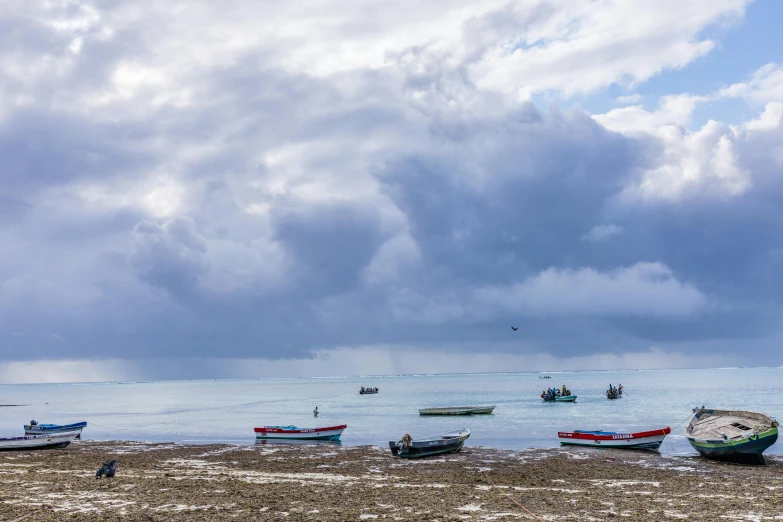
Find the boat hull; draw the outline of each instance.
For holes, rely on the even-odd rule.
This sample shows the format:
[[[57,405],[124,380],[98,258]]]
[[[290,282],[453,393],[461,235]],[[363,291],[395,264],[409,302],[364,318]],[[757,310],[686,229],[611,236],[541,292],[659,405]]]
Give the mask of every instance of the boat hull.
[[[338,441],[342,433],[347,425],[318,428],[306,428],[270,426],[254,428],[256,439],[302,440],[325,441]]]
[[[725,410],[705,408],[696,408],[691,416],[685,431],[685,436],[693,448],[703,457],[714,460],[756,465],[764,465],[763,452],[778,440],[778,422],[772,418],[761,413],[737,410]],[[715,423],[708,428],[703,427],[710,423]]]
[[[689,443],[699,454],[708,459],[746,464],[765,465],[763,453],[778,440],[778,428],[774,427],[766,432],[760,433],[739,441],[700,440],[688,437]]]
[[[595,431],[596,432],[560,432],[557,434],[562,445],[573,445],[606,448],[637,449],[657,450],[665,438],[671,431],[669,427],[665,428],[643,432],[629,433],[622,433]]]
[[[464,444],[464,440],[460,440],[451,444],[445,444],[441,446],[426,448],[406,448],[400,449],[395,442],[389,441],[390,448],[394,457],[405,458],[421,458],[440,455],[451,454],[460,451]]]
[[[552,399],[548,399],[544,398],[543,401],[546,402],[556,402],[561,403],[565,402],[570,403],[576,402],[577,396],[575,395],[570,395],[572,396],[556,397]]]
[[[66,447],[73,441],[77,434],[75,431],[68,433],[62,433],[47,435],[31,435],[19,437],[4,438],[0,438],[0,451],[18,451],[29,450],[52,449]]]
[[[83,429],[87,426],[87,422],[81,422],[77,423],[64,425],[44,424],[32,425],[25,425],[24,427],[26,435],[42,435],[58,433],[64,433],[77,432],[76,438],[79,438]]]
[[[461,450],[465,441],[470,437],[470,430],[464,430],[457,434],[450,434],[438,439],[414,440],[407,446],[403,446],[401,442],[389,441],[389,446],[393,456],[400,458],[422,458],[455,453]]]
[[[492,413],[495,407],[494,404],[490,406],[467,406],[438,408],[427,408],[419,410],[419,414],[422,416],[433,415],[478,415],[482,414],[487,415]]]

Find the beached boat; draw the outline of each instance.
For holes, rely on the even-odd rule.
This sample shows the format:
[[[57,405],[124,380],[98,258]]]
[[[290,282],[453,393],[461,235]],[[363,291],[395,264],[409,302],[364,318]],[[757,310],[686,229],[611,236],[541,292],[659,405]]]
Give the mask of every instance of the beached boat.
[[[575,445],[608,448],[643,449],[658,449],[665,438],[672,430],[669,427],[641,432],[625,433],[602,431],[588,431],[558,432],[558,436],[562,445]]]
[[[706,458],[711,459],[750,464],[764,464],[763,452],[777,441],[778,435],[778,422],[773,418],[761,413],[747,411],[711,409],[702,407],[694,410],[685,429],[685,436],[696,451]]]
[[[577,398],[577,395],[570,395],[566,396],[556,396],[552,398],[543,397],[544,402],[575,402]]]
[[[377,394],[379,390],[378,389],[377,387],[371,388],[373,387],[363,387],[361,388],[360,389],[360,394]]]
[[[470,435],[470,431],[464,427],[461,431],[420,439],[412,439],[408,434],[399,441],[389,441],[389,445],[393,456],[403,458],[417,458],[454,453],[459,451],[463,446],[465,441]]]
[[[50,424],[40,424],[33,420],[29,424],[24,426],[25,434],[30,435],[39,435],[55,433],[77,432],[76,438],[80,438],[82,430],[87,426],[87,422],[82,422],[64,425]]]
[[[467,415],[490,414],[494,411],[495,405],[491,405],[487,406],[467,406],[447,407],[425,408],[419,410],[420,415]]]
[[[284,439],[262,438],[256,438],[255,444],[260,445],[313,445],[336,446],[342,446],[342,442],[339,440],[323,440],[301,439]]]
[[[337,441],[340,437],[347,425],[339,425],[337,426],[314,428],[301,428],[294,426],[267,426],[254,428],[257,439],[322,440]]]
[[[70,432],[58,433],[43,435],[30,435],[6,438],[0,438],[0,451],[48,449],[68,446],[75,438],[78,432],[72,431]]]

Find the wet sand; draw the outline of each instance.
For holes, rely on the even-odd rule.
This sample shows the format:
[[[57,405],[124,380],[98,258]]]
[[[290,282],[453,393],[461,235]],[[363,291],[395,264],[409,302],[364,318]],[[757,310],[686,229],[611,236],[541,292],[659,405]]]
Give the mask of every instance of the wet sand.
[[[783,458],[770,456],[766,467],[752,467],[712,462],[697,458],[664,457],[654,453],[613,450],[568,449],[509,451],[465,447],[458,455],[412,461],[391,458],[388,450],[370,447],[257,445],[251,446],[76,442],[68,448],[48,451],[0,453],[0,521],[43,520],[186,520],[190,521],[223,520],[437,520],[446,521],[469,520],[643,520],[738,521],[783,520]],[[103,460],[118,459],[119,469],[115,479],[95,480],[95,472]]]

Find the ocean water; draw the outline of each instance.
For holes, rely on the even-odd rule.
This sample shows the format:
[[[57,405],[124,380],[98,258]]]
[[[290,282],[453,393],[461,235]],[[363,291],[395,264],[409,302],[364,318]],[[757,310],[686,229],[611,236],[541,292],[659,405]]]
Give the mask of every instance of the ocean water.
[[[349,424],[342,438],[343,445],[386,445],[388,440],[397,440],[406,432],[415,437],[432,435],[467,426],[471,431],[470,445],[513,449],[558,447],[558,430],[610,430],[633,431],[670,426],[673,431],[660,450],[667,454],[695,454],[681,433],[692,408],[700,405],[761,411],[783,420],[783,368],[705,369],[551,372],[552,379],[541,379],[541,373],[421,375],[283,379],[15,385],[0,385],[0,404],[22,405],[0,408],[0,436],[17,436],[29,420],[60,424],[86,420],[89,424],[82,438],[94,440],[124,440],[254,444],[253,426],[290,424],[307,427]],[[459,417],[419,417],[419,407],[496,404],[494,415]],[[539,397],[544,388],[564,385],[578,396],[577,403],[544,403]],[[604,398],[608,384],[624,384],[624,397],[613,402]],[[375,395],[358,395],[360,385],[378,387],[381,392]],[[770,454],[783,454],[783,441],[778,442],[766,452]],[[315,420],[311,412],[316,405],[321,413]]]

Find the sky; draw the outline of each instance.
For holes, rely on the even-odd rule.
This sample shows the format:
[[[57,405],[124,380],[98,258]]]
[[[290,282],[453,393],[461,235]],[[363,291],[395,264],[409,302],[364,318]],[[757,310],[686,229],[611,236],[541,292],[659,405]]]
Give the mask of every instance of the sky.
[[[783,5],[773,0],[556,0],[542,1],[448,0],[154,1],[4,0],[0,25],[0,383],[546,370],[783,365],[783,36],[778,27]]]

